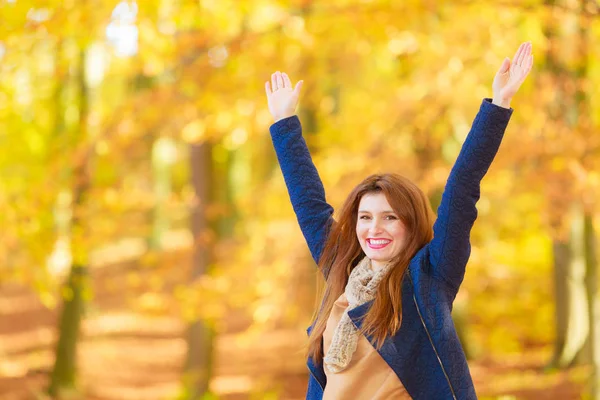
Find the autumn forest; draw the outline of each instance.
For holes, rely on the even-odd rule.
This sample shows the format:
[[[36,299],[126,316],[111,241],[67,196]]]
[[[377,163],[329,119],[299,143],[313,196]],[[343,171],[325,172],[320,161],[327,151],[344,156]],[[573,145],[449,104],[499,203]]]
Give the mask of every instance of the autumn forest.
[[[491,84],[499,65],[524,41],[532,41],[534,58],[532,73],[510,105],[515,109],[497,156],[482,184],[466,276],[454,304],[453,319],[468,360],[479,399],[600,399],[600,299],[598,294],[600,242],[600,90],[600,2],[593,0],[387,0],[78,0],[0,0],[0,398],[10,400],[304,399],[307,384],[306,333],[324,285],[298,226],[268,131],[272,123],[263,86],[274,71],[286,71],[294,81],[304,80],[299,116],[305,138],[324,185],[328,201],[337,210],[353,187],[373,172],[396,172],[419,184],[436,210],[450,171],[482,100],[492,95]]]

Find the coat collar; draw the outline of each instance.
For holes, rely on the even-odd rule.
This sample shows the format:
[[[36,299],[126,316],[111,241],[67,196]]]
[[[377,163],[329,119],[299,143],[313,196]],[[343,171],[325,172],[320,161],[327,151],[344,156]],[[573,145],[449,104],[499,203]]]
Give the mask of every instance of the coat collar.
[[[362,323],[366,314],[370,309],[372,305],[374,300],[371,300],[349,311],[348,310],[348,314],[357,329],[360,330],[362,327]],[[395,346],[391,337],[387,337],[384,342],[379,352],[386,362],[391,365],[390,361],[392,361],[397,353],[397,350]],[[370,334],[365,336],[374,348],[376,348],[376,345],[374,339]]]
[[[358,330],[361,329],[363,320],[366,314],[372,306],[373,300],[371,300],[349,311],[348,314],[353,323]],[[395,364],[395,357],[397,353],[397,350],[391,337],[386,338],[382,347],[379,352],[383,359],[391,366]],[[311,373],[323,388],[326,386],[326,376],[323,367],[322,359],[318,365],[310,356],[307,361],[307,365]],[[373,337],[370,334],[365,336],[374,348],[376,348]],[[309,335],[312,330],[313,326],[310,326],[307,331]]]

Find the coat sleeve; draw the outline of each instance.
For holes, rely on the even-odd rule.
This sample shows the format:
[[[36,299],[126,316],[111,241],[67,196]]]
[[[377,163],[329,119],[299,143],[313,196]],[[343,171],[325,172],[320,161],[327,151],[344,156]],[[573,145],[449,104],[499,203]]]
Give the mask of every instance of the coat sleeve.
[[[313,259],[318,264],[325,241],[333,223],[333,207],[326,202],[324,187],[313,162],[303,136],[300,121],[296,115],[277,122],[270,127],[271,137],[287,188],[290,199],[300,227],[307,243]]]
[[[484,99],[477,115],[448,178],[437,214],[437,218],[433,228],[434,236],[429,246],[430,250],[429,255],[432,268],[432,274],[448,283],[456,292],[464,278],[466,265],[470,255],[470,231],[477,217],[476,204],[480,196],[480,182],[488,170],[498,150],[506,128],[513,111],[492,104],[490,99]]]

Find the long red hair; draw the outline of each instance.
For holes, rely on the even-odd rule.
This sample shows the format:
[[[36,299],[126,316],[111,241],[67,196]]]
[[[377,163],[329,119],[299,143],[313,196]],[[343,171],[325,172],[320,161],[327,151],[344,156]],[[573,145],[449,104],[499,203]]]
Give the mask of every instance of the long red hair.
[[[339,214],[338,221],[334,224],[323,249],[318,265],[326,277],[326,285],[320,309],[315,316],[313,329],[309,337],[308,354],[318,363],[322,362],[323,355],[322,336],[335,301],[344,291],[351,271],[365,255],[357,238],[356,230],[359,203],[365,194],[383,193],[393,210],[404,224],[407,231],[405,246],[396,258],[391,260],[392,268],[379,284],[372,306],[364,318],[361,331],[375,339],[377,347],[381,348],[386,337],[395,334],[400,327],[402,312],[402,282],[410,261],[415,254],[433,238],[432,228],[434,217],[429,201],[422,191],[408,179],[397,174],[376,174],[368,177],[353,189],[344,203]]]

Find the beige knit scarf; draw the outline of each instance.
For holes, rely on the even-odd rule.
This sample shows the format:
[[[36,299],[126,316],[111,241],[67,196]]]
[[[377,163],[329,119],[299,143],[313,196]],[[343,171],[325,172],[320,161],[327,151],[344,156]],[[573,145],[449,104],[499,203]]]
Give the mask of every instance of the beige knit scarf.
[[[329,372],[336,373],[343,371],[348,365],[357,347],[359,333],[348,315],[348,311],[374,299],[378,284],[383,278],[389,269],[389,264],[375,272],[371,268],[371,261],[368,257],[364,257],[360,262],[352,271],[345,289],[345,294],[349,304],[334,331],[331,344],[324,358],[324,363]]]

